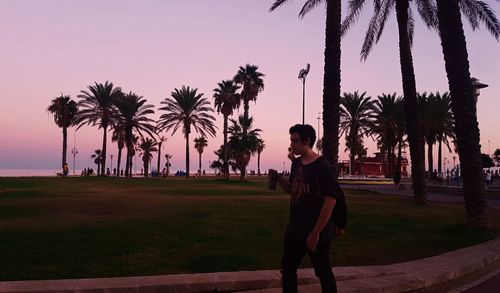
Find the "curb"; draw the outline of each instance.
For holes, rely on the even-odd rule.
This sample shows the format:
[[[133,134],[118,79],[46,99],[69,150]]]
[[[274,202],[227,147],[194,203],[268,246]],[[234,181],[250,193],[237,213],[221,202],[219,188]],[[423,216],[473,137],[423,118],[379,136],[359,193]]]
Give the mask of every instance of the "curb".
[[[281,292],[279,270],[263,270],[259,271],[250,271],[192,274],[168,275],[132,277],[82,279],[51,280],[35,281],[16,281],[0,282],[0,293],[43,292],[63,293],[76,292],[82,293],[153,292],[189,293],[198,292],[231,292],[238,291],[270,293]],[[334,268],[335,275],[338,282],[340,292],[401,292],[425,288],[455,279],[484,268],[500,259],[500,237],[485,243],[418,260],[388,265],[357,267],[338,267]],[[297,274],[301,292],[320,292],[319,280],[315,277],[313,269],[300,269]]]

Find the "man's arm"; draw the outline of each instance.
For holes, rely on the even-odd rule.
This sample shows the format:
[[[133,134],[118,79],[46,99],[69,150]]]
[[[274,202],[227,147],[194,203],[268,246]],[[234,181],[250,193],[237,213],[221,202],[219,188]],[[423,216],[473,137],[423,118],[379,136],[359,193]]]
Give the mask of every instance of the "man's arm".
[[[286,193],[291,194],[291,184],[288,180],[284,178],[280,175],[278,175],[278,182],[281,187]]]
[[[307,247],[312,251],[316,251],[316,245],[319,239],[319,235],[330,219],[335,205],[337,200],[333,197],[328,196],[324,198],[324,202],[321,209],[320,214],[312,231],[309,235],[307,241]]]
[[[324,161],[317,172],[318,172],[318,177],[320,193],[324,198],[324,201],[317,221],[313,229],[310,233],[307,239],[307,246],[309,250],[314,251],[316,250],[316,245],[319,239],[319,235],[330,219],[334,208],[336,203],[336,191],[334,190],[335,178],[332,171],[331,167],[328,162]]]

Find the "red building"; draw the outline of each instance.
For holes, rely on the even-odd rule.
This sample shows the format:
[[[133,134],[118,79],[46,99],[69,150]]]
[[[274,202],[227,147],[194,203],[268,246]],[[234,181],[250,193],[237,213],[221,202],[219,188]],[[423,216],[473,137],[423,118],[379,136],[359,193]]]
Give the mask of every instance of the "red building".
[[[393,177],[389,170],[388,165],[388,159],[386,154],[382,153],[375,153],[374,157],[357,158],[355,161],[355,169],[352,175],[362,176],[369,177]],[[401,175],[403,177],[408,177],[408,161],[405,153],[402,154]],[[349,160],[345,161],[339,161],[339,172],[341,176],[343,175],[350,174],[349,169]],[[394,163],[395,165],[398,157],[394,156]]]

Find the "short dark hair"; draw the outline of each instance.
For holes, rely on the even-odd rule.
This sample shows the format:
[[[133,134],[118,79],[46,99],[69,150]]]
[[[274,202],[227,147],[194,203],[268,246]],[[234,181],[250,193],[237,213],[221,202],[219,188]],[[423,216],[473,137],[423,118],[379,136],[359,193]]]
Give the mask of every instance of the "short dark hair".
[[[289,128],[289,134],[296,133],[298,133],[302,141],[309,139],[309,145],[312,149],[316,140],[316,135],[315,130],[311,125],[305,124],[297,124]]]

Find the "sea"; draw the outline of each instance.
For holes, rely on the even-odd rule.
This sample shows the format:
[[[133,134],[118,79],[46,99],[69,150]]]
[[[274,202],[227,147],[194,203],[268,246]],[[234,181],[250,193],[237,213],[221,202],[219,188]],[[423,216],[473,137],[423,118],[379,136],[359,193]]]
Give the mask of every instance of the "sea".
[[[63,170],[59,169],[0,169],[0,177],[46,177],[46,176],[50,177],[55,176]],[[81,170],[75,170],[76,175],[77,174],[81,174]],[[70,170],[70,175],[73,175],[73,170]]]

